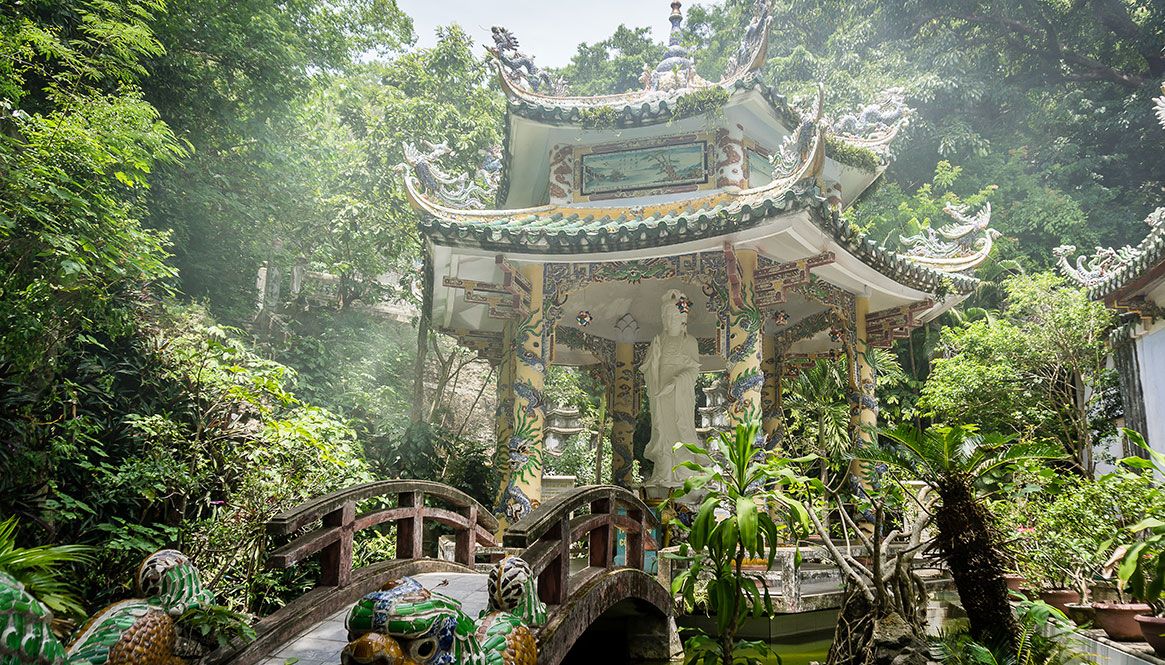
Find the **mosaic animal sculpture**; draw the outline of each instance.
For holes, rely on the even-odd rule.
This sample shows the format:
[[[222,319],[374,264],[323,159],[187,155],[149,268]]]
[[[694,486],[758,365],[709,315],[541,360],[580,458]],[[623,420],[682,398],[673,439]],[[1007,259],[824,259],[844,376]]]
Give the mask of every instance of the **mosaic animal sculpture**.
[[[905,255],[910,260],[951,272],[957,272],[975,267],[984,261],[990,253],[994,239],[1000,236],[999,232],[989,227],[991,211],[989,203],[973,216],[967,215],[967,207],[948,203],[943,210],[954,219],[955,223],[945,225],[936,231],[931,228],[924,228],[918,235],[900,238],[902,243],[911,246]]]
[[[483,209],[486,201],[492,197],[494,192],[469,179],[468,174],[462,174],[456,177],[450,175],[440,168],[438,162],[442,157],[456,155],[445,143],[433,143],[422,141],[428,152],[424,152],[411,143],[401,142],[406,163],[399,164],[393,169],[398,172],[403,172],[411,168],[418,181],[422,184],[426,193],[448,207],[460,209]]]
[[[568,91],[565,82],[553,79],[547,72],[540,69],[533,61],[533,57],[519,50],[518,40],[509,30],[501,26],[494,26],[490,29],[495,46],[486,48],[498,61],[510,71],[512,80],[525,81],[531,90],[554,96],[563,95]]]
[[[1082,286],[1089,287],[1101,282],[1106,277],[1138,257],[1141,252],[1128,246],[1116,249],[1109,247],[1096,247],[1093,255],[1089,257],[1084,256],[1078,257],[1075,267],[1070,263],[1067,257],[1075,253],[1077,248],[1072,245],[1061,245],[1052,250],[1057,259],[1058,268],[1063,274]]]
[[[202,587],[198,571],[189,558],[176,550],[161,550],[148,556],[138,568],[135,581],[139,597],[112,604],[91,617],[77,632],[66,648],[50,633],[51,613],[14,578],[0,570],[0,665],[181,665],[184,661],[174,653],[178,638],[175,619],[189,609],[213,604],[213,596]]]
[[[858,137],[866,137],[889,130],[892,125],[903,117],[909,110],[905,103],[905,94],[903,88],[893,88],[883,92],[875,103],[866,106],[856,114],[847,114],[840,117],[831,129],[838,135]]]
[[[518,557],[506,557],[491,570],[488,580],[489,604],[476,621],[464,612],[459,600],[425,589],[415,578],[403,577],[389,582],[379,590],[365,595],[354,607],[346,620],[350,642],[341,653],[341,665],[536,665],[538,657],[536,642],[530,627],[546,622],[546,606],[537,599],[536,581],[527,563]]]

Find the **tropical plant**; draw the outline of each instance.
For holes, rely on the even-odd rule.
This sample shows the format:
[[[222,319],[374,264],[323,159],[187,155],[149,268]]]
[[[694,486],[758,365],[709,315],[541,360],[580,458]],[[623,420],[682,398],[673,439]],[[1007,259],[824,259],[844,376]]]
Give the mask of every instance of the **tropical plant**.
[[[1121,560],[1118,570],[1118,578],[1122,586],[1126,585],[1134,597],[1153,606],[1154,612],[1159,615],[1165,611],[1165,601],[1162,597],[1165,592],[1165,518],[1150,516],[1127,528],[1142,539],[1128,547]],[[1147,451],[1149,458],[1131,457],[1121,460],[1124,464],[1142,469],[1153,469],[1159,476],[1165,475],[1165,455],[1151,448],[1140,434],[1124,427],[1123,432],[1133,444]],[[1158,483],[1155,488],[1158,505],[1165,500],[1165,489]]]
[[[703,575],[711,575],[707,590],[709,605],[716,614],[717,634],[713,636],[698,634],[688,639],[685,646],[686,662],[691,663],[732,665],[737,662],[760,663],[759,657],[773,654],[765,642],[738,640],[736,636],[746,618],[772,614],[771,597],[759,574],[742,571],[745,558],[765,558],[771,568],[781,530],[769,511],[778,512],[789,529],[800,534],[808,529],[809,520],[806,506],[785,491],[804,483],[789,464],[798,461],[768,456],[758,441],[759,423],[737,424],[733,437],[722,433],[712,440],[712,452],[690,443],[679,444],[706,460],[704,465],[688,461],[678,466],[696,472],[673,494],[673,500],[706,492],[688,534],[688,540],[673,557],[687,562],[690,566],[673,578],[672,591],[681,595],[689,605],[694,605],[698,585]],[[717,522],[716,510],[727,511],[728,517]],[[724,461],[719,464],[713,461],[713,455]]]
[[[79,619],[84,618],[85,611],[71,584],[64,579],[65,571],[60,569],[68,565],[89,563],[92,559],[93,548],[81,545],[58,545],[23,548],[16,546],[16,536],[17,518],[11,517],[0,524],[0,571],[4,571],[24,585],[25,589],[58,615],[66,615]]]
[[[944,629],[931,640],[934,652],[943,665],[1066,665],[1073,662],[1082,665],[1092,665],[1091,655],[1081,653],[1072,637],[1073,630],[1067,618],[1055,608],[1041,601],[1031,601],[1024,599],[1019,601],[1016,611],[1020,631],[1017,646],[994,640],[983,642],[972,639],[964,628]],[[1049,637],[1047,628],[1052,628],[1055,634]]]
[[[971,637],[982,642],[1002,633],[1013,645],[1018,645],[1020,632],[1008,601],[1008,589],[1003,577],[1008,564],[997,527],[984,498],[976,491],[976,481],[991,471],[1022,460],[1055,458],[1059,455],[1051,446],[1035,443],[1011,443],[1012,437],[993,434],[979,434],[973,425],[932,427],[922,431],[910,425],[901,425],[892,430],[879,429],[879,447],[869,446],[858,451],[857,458],[867,462],[886,464],[900,469],[929,485],[941,499],[934,518],[937,529],[935,547],[949,568],[961,600],[968,614]]]

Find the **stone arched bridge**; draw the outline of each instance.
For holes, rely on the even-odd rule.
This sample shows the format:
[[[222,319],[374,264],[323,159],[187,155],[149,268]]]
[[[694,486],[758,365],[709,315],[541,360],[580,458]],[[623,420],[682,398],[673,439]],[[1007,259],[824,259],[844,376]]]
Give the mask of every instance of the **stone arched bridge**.
[[[548,622],[536,629],[540,665],[592,661],[591,651],[620,661],[619,648],[636,657],[666,659],[678,651],[671,595],[656,577],[644,571],[644,551],[656,548],[649,531],[658,524],[647,506],[633,493],[616,486],[585,486],[556,496],[507,529],[502,544],[495,539],[498,522],[486,508],[458,489],[429,481],[395,480],[361,484],[313,499],[276,517],[267,524],[268,537],[290,541],[268,554],[268,568],[289,568],[318,555],[321,568],[319,585],[258,623],[256,640],[241,648],[223,648],[207,659],[216,665],[339,665],[339,651],[347,641],[343,618],[356,600],[388,581],[408,574],[428,587],[460,600],[466,613],[473,617],[486,605],[486,576],[476,564],[479,554],[500,558],[503,552],[521,553],[537,577],[538,596],[548,605]],[[353,569],[354,532],[387,523],[396,525],[395,558]],[[424,555],[424,522],[434,521],[453,529],[454,555],[452,561]],[[618,530],[626,534],[625,565],[615,566],[614,557]],[[570,545],[586,540],[587,560],[571,566]]]

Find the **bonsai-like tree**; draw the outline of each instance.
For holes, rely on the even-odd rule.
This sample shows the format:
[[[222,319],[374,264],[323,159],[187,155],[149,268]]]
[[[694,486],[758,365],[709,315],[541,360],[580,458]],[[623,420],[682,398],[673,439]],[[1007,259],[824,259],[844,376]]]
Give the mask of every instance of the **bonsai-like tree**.
[[[977,641],[990,642],[1002,638],[1014,645],[1018,644],[1019,628],[1008,600],[1008,589],[1003,576],[1007,568],[1002,539],[984,499],[977,491],[976,482],[989,471],[1026,459],[1047,459],[1061,456],[1053,447],[1035,443],[1011,443],[1012,437],[978,433],[974,425],[932,427],[924,431],[907,424],[891,430],[878,430],[880,447],[869,446],[857,452],[857,458],[867,461],[887,464],[901,469],[929,485],[940,499],[934,518],[937,534],[934,545],[950,570],[961,601],[968,615],[971,637]]]

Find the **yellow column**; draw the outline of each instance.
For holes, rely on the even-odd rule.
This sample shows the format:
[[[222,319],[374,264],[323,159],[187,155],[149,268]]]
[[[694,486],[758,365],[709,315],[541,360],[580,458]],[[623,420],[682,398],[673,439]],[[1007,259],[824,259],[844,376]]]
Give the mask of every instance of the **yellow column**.
[[[508,441],[504,445],[500,496],[495,508],[499,518],[499,534],[509,525],[525,516],[539,504],[541,495],[544,414],[543,391],[546,363],[543,334],[543,273],[541,265],[524,265],[519,269],[531,284],[530,312],[519,318],[514,326],[513,341],[514,356],[512,389],[514,397]]]
[[[741,423],[762,421],[761,390],[764,380],[761,370],[762,345],[760,339],[763,332],[763,314],[755,305],[754,273],[757,262],[756,250],[740,250],[735,253],[740,270],[740,293],[743,301],[739,306],[730,298],[728,359],[729,377],[729,418],[733,427]]]
[[[635,385],[634,346],[633,342],[615,344],[615,365],[613,373],[613,385],[610,402],[612,421],[611,440],[612,456],[611,463],[613,484],[630,488],[633,456],[633,437],[635,426],[634,395]]]
[[[849,359],[850,363],[851,403],[851,429],[858,445],[870,445],[873,441],[873,435],[865,428],[877,425],[877,406],[873,370],[865,359],[869,349],[867,344],[866,317],[869,312],[869,298],[859,296],[856,300],[855,344]],[[851,466],[851,472],[862,478],[863,486],[868,485],[868,467],[855,461]]]
[[[514,369],[516,362],[514,343],[514,333],[516,321],[506,321],[503,331],[502,352],[497,371],[497,405],[495,410],[497,446],[495,456],[495,466],[502,474],[506,472],[509,460],[507,454],[509,440],[512,434],[514,393],[513,389]],[[494,505],[500,505],[500,491],[499,498]]]
[[[762,351],[761,370],[764,377],[764,381],[761,393],[762,426],[769,448],[773,445],[780,426],[781,417],[780,408],[780,378],[776,354],[776,346],[775,337],[768,335],[762,335]]]

